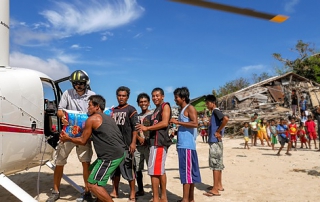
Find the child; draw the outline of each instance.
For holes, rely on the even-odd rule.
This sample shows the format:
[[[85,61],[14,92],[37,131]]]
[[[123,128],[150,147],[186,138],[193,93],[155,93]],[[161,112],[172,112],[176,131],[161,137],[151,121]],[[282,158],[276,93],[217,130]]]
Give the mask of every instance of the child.
[[[274,120],[271,120],[270,130],[271,142],[272,150],[274,150],[274,145],[278,143],[277,138],[277,132],[275,122]]]
[[[251,133],[251,136],[252,140],[250,141],[252,141],[254,146],[256,146],[257,136],[258,136],[258,132],[257,121],[256,123],[255,118],[253,115],[251,118],[251,122],[249,123],[252,135]],[[260,138],[261,142],[262,145],[263,143],[263,142]]]
[[[305,132],[303,123],[300,123],[299,130],[297,131],[297,135],[299,136],[301,144],[301,147],[299,148],[303,148],[303,144],[305,144],[305,145],[308,150],[308,147],[306,143],[307,141],[306,134]]]
[[[287,144],[288,142],[287,151],[285,154],[290,155],[292,154],[288,152],[291,148],[291,143],[289,139],[286,134],[288,130],[288,128],[286,124],[286,121],[282,118],[280,119],[280,123],[277,127],[277,132],[279,140],[281,146],[278,151],[277,155],[280,156],[280,153],[283,148],[286,142]]]
[[[250,149],[248,145],[249,137],[249,126],[248,122],[245,122],[244,124],[244,128],[243,126],[242,131],[244,135],[245,144],[244,148],[245,150],[247,146],[248,149]]]
[[[258,124],[260,135],[261,138],[266,140],[267,143],[269,147],[271,146],[269,140],[267,136],[266,125],[266,121],[264,121],[264,118],[261,118],[260,121],[260,123]]]
[[[308,143],[309,145],[309,149],[311,149],[311,140],[314,140],[315,148],[316,149],[318,149],[316,143],[317,133],[316,135],[315,126],[316,126],[313,120],[312,121],[312,117],[311,115],[307,115],[308,119],[305,123],[305,127],[306,126],[309,139]]]
[[[296,152],[297,148],[296,150],[297,142],[297,126],[295,122],[295,118],[293,117],[291,117],[290,121],[291,123],[289,125],[289,129],[290,139],[293,145],[294,142],[294,146]]]

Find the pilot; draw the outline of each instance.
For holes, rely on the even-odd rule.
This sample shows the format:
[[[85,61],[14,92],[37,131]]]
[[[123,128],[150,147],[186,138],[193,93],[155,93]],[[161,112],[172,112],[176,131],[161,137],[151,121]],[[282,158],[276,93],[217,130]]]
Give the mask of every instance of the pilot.
[[[93,201],[91,194],[89,190],[87,180],[89,176],[89,167],[91,160],[93,152],[92,151],[91,140],[85,146],[77,145],[71,142],[59,143],[56,149],[55,163],[56,165],[54,172],[54,184],[51,196],[45,201],[49,202],[53,202],[60,198],[60,192],[59,190],[64,166],[67,162],[67,158],[74,147],[76,146],[76,151],[79,159],[82,164],[83,168],[83,175],[85,187],[85,192],[83,196],[83,202]],[[69,80],[72,84],[73,88],[65,91],[62,96],[58,108],[57,116],[58,115],[64,125],[68,125],[68,121],[67,121],[63,110],[73,110],[83,112],[87,112],[88,104],[90,96],[96,94],[88,88],[90,81],[88,74],[82,70],[75,70],[70,76]]]

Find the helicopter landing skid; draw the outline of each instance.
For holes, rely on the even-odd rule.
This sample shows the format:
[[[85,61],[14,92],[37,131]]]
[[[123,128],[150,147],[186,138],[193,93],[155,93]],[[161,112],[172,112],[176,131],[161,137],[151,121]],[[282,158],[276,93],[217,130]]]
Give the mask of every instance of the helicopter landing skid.
[[[67,182],[74,188],[82,194],[84,193],[84,190],[72,180],[67,176],[64,173],[62,177],[66,182]],[[49,161],[45,163],[47,164],[46,165],[51,169],[54,171],[55,167],[55,165],[54,165]]]
[[[4,174],[0,174],[0,185],[2,186],[12,194],[20,200],[23,201],[37,202],[37,200],[32,197],[26,192],[22,189],[16,184],[12,181],[5,175]]]

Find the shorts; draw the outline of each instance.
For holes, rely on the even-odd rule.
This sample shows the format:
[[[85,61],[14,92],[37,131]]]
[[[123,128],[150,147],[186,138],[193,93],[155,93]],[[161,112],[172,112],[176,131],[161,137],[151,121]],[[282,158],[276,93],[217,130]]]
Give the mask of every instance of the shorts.
[[[273,135],[270,136],[272,136],[271,139],[271,144],[275,144],[274,145],[278,143],[277,137]]]
[[[207,135],[207,130],[205,129],[201,129],[201,134],[200,132],[201,136],[207,136],[208,134]]]
[[[313,132],[309,132],[309,140],[316,140],[317,136],[317,135],[315,131]]]
[[[151,146],[150,149],[150,151],[148,163],[148,174],[153,176],[154,175],[161,175],[165,174],[165,163],[167,155],[167,147],[165,146]]]
[[[119,166],[124,159],[125,157],[125,153],[122,157],[114,160],[106,160],[98,159],[93,162],[90,166],[89,168],[90,174],[88,178],[88,182],[91,184],[96,184],[99,186],[106,186],[107,183],[109,178],[115,171]]]
[[[301,143],[306,143],[307,141],[306,135],[301,135],[300,138]]]
[[[128,150],[126,150],[124,159],[116,169],[112,177],[113,179],[113,177],[122,175],[122,176],[125,180],[130,181],[134,180],[136,178],[135,173],[135,168],[136,168],[135,164],[135,160],[133,156],[133,155],[130,154]]]
[[[278,138],[279,136],[279,141],[281,146],[284,146],[286,144],[284,143],[289,143],[289,138],[283,138],[283,137],[279,135]]]
[[[209,166],[211,170],[222,170],[224,169],[223,160],[223,144],[222,142],[219,142],[215,143],[210,143],[209,146]]]
[[[71,142],[58,143],[55,154],[55,164],[59,166],[63,166],[63,165],[67,164],[67,159],[70,153],[74,147],[76,147],[76,151],[78,158],[80,162],[91,162],[91,160],[93,153],[92,148],[91,141],[88,141],[86,145],[77,145]]]
[[[144,168],[144,160],[148,166],[148,163],[150,150],[149,146],[137,146],[134,155],[135,160],[136,164],[136,172],[138,171],[142,171]]]
[[[290,139],[292,142],[296,142],[297,140],[297,135],[292,135],[292,133]]]
[[[196,150],[187,149],[183,148],[178,148],[177,151],[178,151],[179,167],[180,180],[182,184],[186,184],[201,183],[201,178],[199,166],[197,153]]]
[[[292,111],[294,115],[296,113],[297,105],[291,105]]]
[[[249,141],[249,137],[244,137],[245,142],[248,142]]]
[[[255,131],[251,130],[251,134],[253,138],[254,137],[258,135],[258,131]]]

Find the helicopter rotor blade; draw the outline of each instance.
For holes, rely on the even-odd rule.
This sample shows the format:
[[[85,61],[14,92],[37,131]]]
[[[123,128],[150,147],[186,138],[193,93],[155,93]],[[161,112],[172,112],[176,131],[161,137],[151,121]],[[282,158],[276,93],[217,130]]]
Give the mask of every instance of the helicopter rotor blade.
[[[259,18],[271,21],[272,22],[281,23],[288,19],[290,17],[282,15],[277,15],[260,12],[250,9],[236,7],[218,3],[205,1],[203,0],[171,0],[169,1],[194,5],[197,6],[224,11],[248,16]]]

